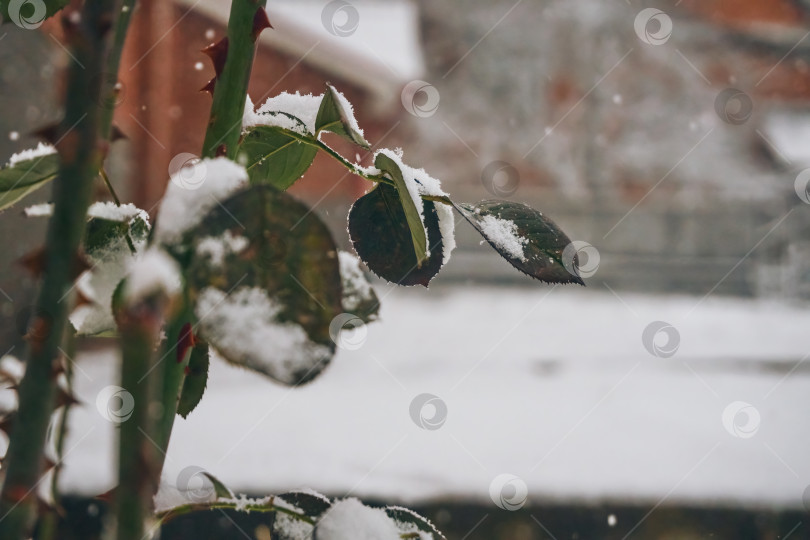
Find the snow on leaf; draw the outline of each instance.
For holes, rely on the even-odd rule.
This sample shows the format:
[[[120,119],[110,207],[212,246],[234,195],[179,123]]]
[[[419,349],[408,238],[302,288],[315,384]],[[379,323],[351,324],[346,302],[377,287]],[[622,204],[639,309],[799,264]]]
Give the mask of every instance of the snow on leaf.
[[[55,178],[59,170],[60,162],[59,155],[49,149],[54,148],[40,143],[37,149],[28,150],[12,156],[9,165],[0,170],[0,210],[7,208],[37,189],[42,187]]]
[[[359,126],[354,114],[353,107],[343,94],[338,91],[331,85],[327,83],[327,89],[320,104],[315,123],[316,133],[327,131],[341,136],[353,143],[367,149],[371,146],[364,137],[363,131]]]
[[[198,297],[195,312],[200,321],[200,333],[230,362],[253,369],[285,384],[292,385],[311,378],[311,374],[320,372],[334,353],[331,347],[313,342],[298,323],[281,321],[280,315],[284,309],[283,305],[268,295],[263,289],[251,287],[239,288],[228,295],[216,288],[205,288]]]
[[[145,249],[150,228],[148,216],[144,211],[130,204],[117,207],[111,203],[96,203],[88,209],[89,219],[85,230],[84,249],[92,268],[81,274],[76,282],[77,290],[91,302],[78,306],[70,315],[70,321],[79,335],[96,335],[115,330],[116,326],[112,310],[112,300],[115,289],[128,272],[137,255]],[[26,212],[27,215],[47,215],[44,211],[37,213]]]
[[[276,126],[288,129],[292,129],[284,118],[274,113],[283,113],[289,117],[293,117],[301,122],[306,131],[301,134],[315,135],[316,131],[316,120],[323,95],[314,96],[310,94],[303,95],[297,92],[293,94],[283,92],[278,95],[267,99],[253,114],[246,113],[243,119],[243,129],[258,125]]]
[[[347,498],[334,503],[331,508],[318,522],[315,527],[313,538],[317,540],[400,540],[400,532],[393,521],[383,509],[368,507],[355,498]]]
[[[401,534],[416,534],[415,538],[422,540],[445,540],[444,535],[426,518],[407,508],[396,506],[389,506],[384,509],[386,513],[394,522]]]
[[[344,311],[355,315],[365,322],[376,320],[379,309],[379,300],[369,281],[360,266],[361,262],[358,257],[348,252],[342,250],[338,252],[343,290],[342,306]]]
[[[172,175],[163,198],[155,230],[155,240],[167,244],[177,243],[185,232],[199,223],[210,209],[218,205],[218,203],[248,184],[248,175],[243,167],[223,157],[211,159],[204,159],[179,171]]]
[[[229,361],[249,367],[286,384],[305,382],[315,377],[329,361],[336,348],[328,332],[332,319],[343,311],[341,304],[342,291],[336,247],[329,231],[320,219],[305,206],[287,194],[266,186],[253,186],[223,202],[210,212],[197,227],[187,233],[182,244],[192,247],[185,272],[191,292],[197,303],[195,311],[201,320],[201,336]],[[218,237],[240,224],[239,233],[248,243],[240,252],[225,252],[221,264],[213,265],[209,255],[200,256],[199,244],[209,237]],[[232,316],[240,318],[238,322],[226,320]]]
[[[570,273],[563,262],[563,251],[572,242],[555,223],[541,213],[524,204],[497,200],[487,200],[474,205],[468,204],[456,204],[455,208],[485,239],[495,250],[513,266],[522,272],[536,279],[549,283],[576,283],[585,285],[580,276]],[[576,255],[573,264],[568,266],[577,267]]]
[[[225,256],[229,254],[238,254],[250,244],[244,236],[232,234],[230,230],[226,230],[222,235],[216,237],[210,236],[201,239],[197,245],[196,251],[198,256],[208,256],[212,265],[219,266],[223,263]]]
[[[172,297],[181,291],[182,280],[179,267],[173,258],[161,248],[153,247],[148,249],[135,259],[129,267],[122,291],[122,299],[125,304],[133,305],[153,295],[162,294]]]
[[[423,211],[427,228],[427,244],[430,248],[430,257],[420,265],[415,254],[411,232],[397,190],[385,184],[378,184],[375,188],[355,202],[349,213],[349,232],[354,249],[371,271],[386,280],[402,285],[428,285],[430,281],[441,269],[443,262],[443,240],[437,211],[432,201],[423,201]]]

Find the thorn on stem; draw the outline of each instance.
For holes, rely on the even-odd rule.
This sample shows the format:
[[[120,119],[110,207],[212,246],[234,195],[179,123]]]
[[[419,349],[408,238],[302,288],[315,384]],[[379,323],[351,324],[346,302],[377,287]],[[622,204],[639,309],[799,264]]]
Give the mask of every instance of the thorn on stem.
[[[229,44],[227,35],[220,40],[205,47],[201,52],[207,55],[211,60],[215,70],[216,78],[220,76],[224,68],[227,57]]]
[[[260,7],[255,13],[254,15],[252,31],[252,38],[255,43],[262,31],[268,28],[273,28],[269,20],[267,13],[265,9]]]

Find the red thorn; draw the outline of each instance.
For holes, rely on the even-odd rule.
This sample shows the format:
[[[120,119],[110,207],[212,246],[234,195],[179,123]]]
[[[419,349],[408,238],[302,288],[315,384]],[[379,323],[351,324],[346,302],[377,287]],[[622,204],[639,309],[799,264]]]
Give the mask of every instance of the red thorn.
[[[110,140],[111,142],[115,142],[124,139],[129,139],[126,135],[117,125],[113,124],[111,129]]]
[[[191,370],[189,366],[185,366],[184,371],[184,373],[187,377],[191,372]]]
[[[60,138],[59,133],[59,123],[52,123],[39,128],[31,134],[42,139],[46,142],[55,145]]]
[[[213,96],[217,78],[215,77],[214,77],[206,83],[206,85],[202,87],[199,91],[202,92],[207,92],[212,96]]]
[[[217,79],[221,74],[227,58],[229,44],[227,35],[221,39],[221,40],[206,47],[200,51],[209,56],[213,64]]]
[[[41,276],[45,269],[46,263],[46,251],[44,247],[40,247],[22,256],[17,262],[20,266],[28,271],[33,277],[37,278]]]
[[[255,43],[262,31],[268,28],[273,28],[269,20],[267,13],[265,9],[260,7],[255,13],[254,15],[252,33],[252,38]]]
[[[215,153],[215,157],[227,157],[227,145],[223,143],[218,146]]]
[[[191,323],[185,323],[181,328],[178,338],[176,352],[176,359],[177,363],[181,363],[185,357],[189,349],[193,347],[195,343],[195,339],[193,333]]]

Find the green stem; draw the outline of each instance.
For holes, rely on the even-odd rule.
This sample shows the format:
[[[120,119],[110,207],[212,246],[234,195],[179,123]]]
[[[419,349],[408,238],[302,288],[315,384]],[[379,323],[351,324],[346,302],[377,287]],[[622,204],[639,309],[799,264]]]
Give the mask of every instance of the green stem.
[[[115,494],[116,540],[144,540],[146,522],[152,511],[152,497],[156,490],[160,474],[158,449],[153,442],[156,431],[153,412],[161,401],[159,394],[162,370],[153,368],[156,362],[154,346],[158,339],[166,304],[151,299],[127,308],[121,326],[122,363],[121,386],[132,398],[129,404],[125,398],[120,413],[128,414],[131,405],[131,416],[122,418],[118,445],[119,483]]]
[[[114,112],[119,92],[117,87],[119,70],[122,53],[129,27],[136,0],[121,0],[121,5],[115,26],[114,36],[106,62],[105,76],[103,80],[102,93],[102,108],[100,122],[100,134],[103,139],[109,141],[111,135]],[[117,204],[120,204],[105,174],[105,180]]]
[[[114,201],[117,206],[121,206],[121,202],[114,189],[106,172],[103,167],[98,171],[103,180]]]
[[[351,172],[367,180],[377,183],[383,183],[391,186],[396,187],[393,181],[382,173],[378,174],[370,174],[364,171],[361,167],[347,159],[319,139],[314,139],[310,136],[301,135],[290,130],[285,133],[304,143],[319,149],[323,151],[347,168]],[[422,195],[422,199],[441,203],[452,206],[452,201],[446,196],[440,196]]]
[[[46,242],[44,275],[29,333],[29,351],[25,374],[20,384],[18,416],[12,431],[5,464],[6,476],[0,496],[0,539],[17,540],[30,537],[36,510],[36,486],[42,473],[42,459],[47,430],[55,404],[56,372],[53,368],[58,348],[62,341],[72,297],[69,293],[77,264],[79,244],[84,233],[86,212],[90,202],[92,183],[99,169],[101,157],[99,150],[99,100],[101,81],[95,74],[102,73],[109,25],[113,17],[115,2],[111,0],[87,0],[82,9],[80,20],[67,32],[74,58],[68,71],[65,115],[60,127],[61,138],[56,145],[62,155],[60,170],[53,187],[54,211],[49,223]]]
[[[267,0],[232,0],[227,36],[228,46],[226,60],[215,86],[209,122],[202,150],[202,157],[226,156],[231,159],[235,158],[238,147],[249,81],[255,52],[254,29],[254,20],[257,11],[264,8]]]

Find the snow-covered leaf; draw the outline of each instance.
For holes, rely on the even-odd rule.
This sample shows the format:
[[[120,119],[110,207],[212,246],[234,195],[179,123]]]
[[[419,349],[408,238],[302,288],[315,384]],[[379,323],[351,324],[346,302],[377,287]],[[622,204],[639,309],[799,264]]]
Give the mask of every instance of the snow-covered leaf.
[[[377,319],[379,308],[379,300],[367,277],[361,268],[361,261],[357,256],[345,251],[338,251],[343,290],[342,306],[345,312],[350,313],[367,323]]]
[[[177,409],[177,413],[186,418],[196,407],[202,398],[207,385],[210,353],[208,343],[201,342],[194,345],[191,351],[185,377],[180,395]]]
[[[210,212],[198,226],[188,232],[182,244],[192,247],[185,274],[195,303],[201,336],[227,360],[253,369],[285,384],[303,383],[315,377],[334,355],[335,345],[330,337],[329,327],[333,318],[342,312],[342,291],[336,247],[329,231],[317,215],[292,197],[267,186],[253,186],[224,201]],[[221,236],[229,229],[233,238],[244,237],[248,245],[241,250],[224,252],[218,264],[213,264],[209,256],[201,255],[198,244],[208,238]]]
[[[58,154],[54,152],[49,153],[19,160],[12,159],[7,167],[0,169],[0,210],[7,208],[37,189],[43,187],[57,176],[59,170],[60,160]],[[40,148],[47,148],[47,145],[40,145]]]
[[[0,0],[0,23],[13,23],[23,28],[34,29],[38,27],[45,19],[51,17],[66,6],[70,0],[39,0],[36,2],[15,2],[18,8],[9,13],[12,0]]]
[[[265,184],[270,185],[280,190],[285,190],[304,174],[311,164],[317,152],[317,147],[302,142],[287,130],[277,126],[259,125],[248,130],[243,139],[238,155],[247,170],[252,184]],[[290,117],[302,125],[300,120]]]
[[[327,89],[321,102],[315,124],[316,132],[326,131],[334,133],[343,137],[355,144],[367,149],[371,145],[365,140],[363,132],[358,125],[351,105],[345,97],[331,85],[327,83]]]
[[[394,521],[389,517],[384,509],[366,506],[356,498],[347,498],[335,502],[330,509],[317,523],[313,532],[312,540],[400,540],[400,533]]]
[[[413,511],[407,508],[396,506],[390,506],[385,508],[385,512],[394,522],[403,537],[407,534],[412,534],[414,538],[422,540],[445,540],[444,535],[427,519]]]
[[[402,285],[428,285],[430,281],[441,269],[443,261],[443,242],[436,210],[432,201],[423,201],[423,209],[430,247],[430,257],[420,265],[414,252],[412,234],[397,189],[385,184],[378,184],[375,188],[355,202],[349,213],[349,232],[355,250],[371,271],[389,281]]]
[[[409,229],[417,264],[421,265],[428,257],[427,248],[426,227],[423,223],[423,209],[417,206],[422,202],[415,185],[409,185],[405,180],[398,163],[385,153],[378,153],[375,157],[375,166],[390,176],[394,182],[404,214],[405,220]]]
[[[568,271],[563,260],[563,251],[572,242],[555,223],[538,211],[524,204],[497,200],[487,200],[474,205],[470,204],[457,204],[456,208],[460,213],[486,240],[499,254],[520,271],[536,279],[550,283],[575,283],[584,285],[581,277]],[[576,268],[578,264],[575,255],[574,262],[569,267]]]

